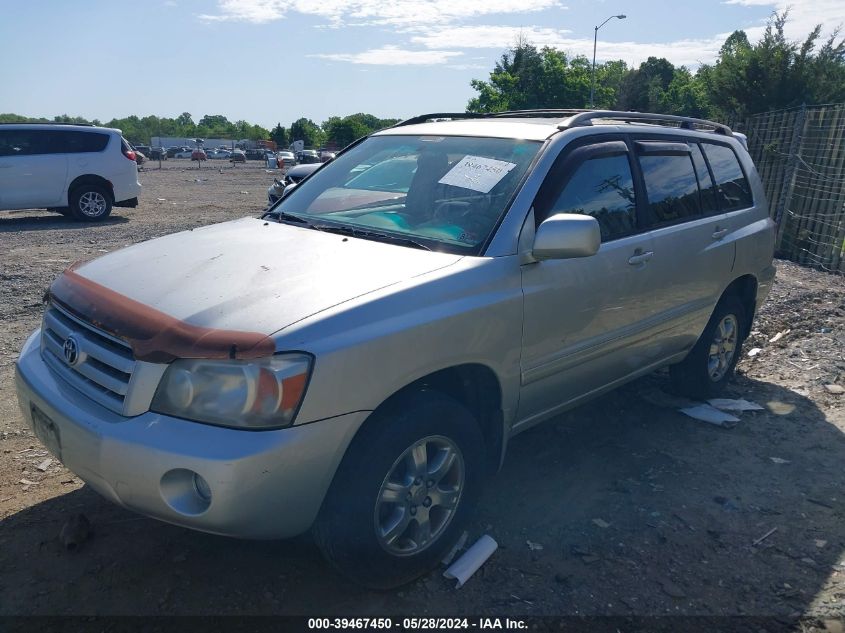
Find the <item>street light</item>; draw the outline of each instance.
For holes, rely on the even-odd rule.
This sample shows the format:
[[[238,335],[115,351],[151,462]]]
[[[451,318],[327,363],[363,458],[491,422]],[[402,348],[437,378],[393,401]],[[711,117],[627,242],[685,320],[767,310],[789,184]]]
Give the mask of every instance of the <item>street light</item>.
[[[611,16],[599,25],[594,27],[594,46],[592,67],[591,80],[590,109],[594,107],[595,74],[596,56],[597,34],[599,29],[610,20],[614,18],[620,19],[625,19],[627,15],[621,14]]]

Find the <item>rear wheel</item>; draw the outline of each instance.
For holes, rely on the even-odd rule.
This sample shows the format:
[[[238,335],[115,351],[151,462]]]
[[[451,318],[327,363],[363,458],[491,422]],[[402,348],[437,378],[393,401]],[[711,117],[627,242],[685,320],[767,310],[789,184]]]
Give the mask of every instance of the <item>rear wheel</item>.
[[[697,398],[711,398],[721,393],[734,374],[735,367],[740,357],[740,351],[744,338],[745,309],[741,301],[732,295],[722,298],[713,313],[704,331],[695,346],[681,363],[670,367],[670,375],[675,389],[685,395]]]
[[[375,413],[350,446],[338,470],[314,528],[315,539],[325,556],[340,572],[359,583],[372,588],[385,589],[409,582],[436,565],[457,539],[476,502],[482,483],[484,471],[483,437],[473,416],[460,403],[438,392],[419,392],[400,399]]]
[[[112,201],[111,194],[104,188],[97,185],[82,185],[72,191],[70,197],[70,209],[73,215],[77,220],[86,221],[98,221],[108,217],[112,209]]]

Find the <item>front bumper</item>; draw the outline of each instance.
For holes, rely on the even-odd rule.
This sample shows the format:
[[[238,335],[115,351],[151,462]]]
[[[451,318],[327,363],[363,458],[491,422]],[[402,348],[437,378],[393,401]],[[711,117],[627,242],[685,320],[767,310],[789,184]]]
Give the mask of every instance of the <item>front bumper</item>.
[[[102,495],[121,506],[158,519],[197,530],[244,538],[285,538],[302,533],[311,526],[348,444],[368,413],[352,413],[319,422],[273,431],[248,431],[211,426],[149,412],[129,419],[111,412],[88,399],[51,372],[40,357],[39,330],[27,340],[16,366],[16,387],[25,420],[48,447],[64,465]],[[192,478],[194,472],[203,478],[211,490],[210,503],[204,499]]]

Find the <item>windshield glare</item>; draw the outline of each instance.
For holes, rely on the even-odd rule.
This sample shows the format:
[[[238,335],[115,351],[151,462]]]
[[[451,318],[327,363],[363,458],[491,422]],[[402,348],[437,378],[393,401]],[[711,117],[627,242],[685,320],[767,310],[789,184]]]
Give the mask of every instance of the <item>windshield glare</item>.
[[[493,231],[527,169],[540,147],[540,142],[512,139],[436,136],[372,136],[323,167],[286,196],[274,210],[301,216],[314,224],[328,224],[360,229],[362,233],[378,233],[401,236],[424,243],[433,249],[466,254],[477,254]]]

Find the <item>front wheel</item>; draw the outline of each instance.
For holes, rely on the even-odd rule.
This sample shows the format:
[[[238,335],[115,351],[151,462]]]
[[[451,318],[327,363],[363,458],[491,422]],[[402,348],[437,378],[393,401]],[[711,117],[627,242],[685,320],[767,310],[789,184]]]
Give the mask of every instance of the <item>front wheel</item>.
[[[112,199],[110,193],[100,186],[94,185],[84,185],[72,190],[70,197],[70,210],[75,219],[83,221],[98,221],[108,217],[112,209]]]
[[[691,397],[705,399],[719,395],[733,376],[745,335],[743,329],[746,317],[744,305],[735,297],[729,296],[722,298],[716,307],[705,329],[696,344],[685,359],[680,363],[670,367],[670,376],[676,391]]]
[[[314,536],[325,557],[344,575],[367,587],[385,589],[407,583],[435,566],[455,543],[477,500],[484,474],[484,441],[477,423],[468,410],[455,400],[443,394],[423,391],[401,398],[375,413],[351,444],[336,474],[314,528]]]

